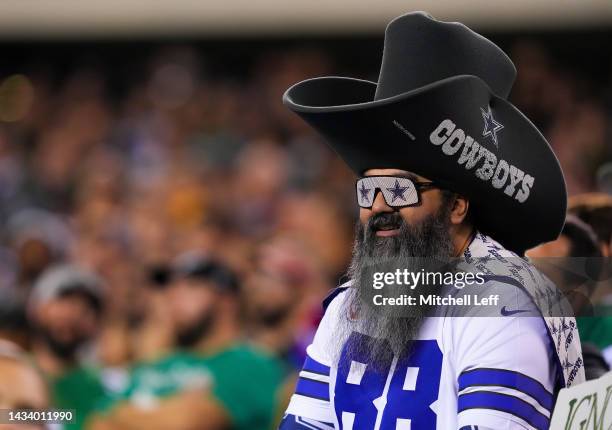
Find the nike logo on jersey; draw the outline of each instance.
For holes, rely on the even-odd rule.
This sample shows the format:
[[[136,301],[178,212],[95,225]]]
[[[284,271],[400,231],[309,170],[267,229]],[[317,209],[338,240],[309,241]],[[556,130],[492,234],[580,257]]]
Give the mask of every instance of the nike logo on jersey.
[[[504,305],[500,311],[503,316],[510,316],[516,314],[526,312],[530,312],[527,310],[518,309],[516,310],[508,310]]]

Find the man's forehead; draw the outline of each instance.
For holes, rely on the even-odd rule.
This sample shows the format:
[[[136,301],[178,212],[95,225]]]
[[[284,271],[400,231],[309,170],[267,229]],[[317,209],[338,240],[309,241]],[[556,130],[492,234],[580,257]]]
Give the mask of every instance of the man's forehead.
[[[412,180],[419,181],[429,181],[429,179],[412,172],[400,169],[369,169],[365,171],[363,176],[393,176],[404,177]]]

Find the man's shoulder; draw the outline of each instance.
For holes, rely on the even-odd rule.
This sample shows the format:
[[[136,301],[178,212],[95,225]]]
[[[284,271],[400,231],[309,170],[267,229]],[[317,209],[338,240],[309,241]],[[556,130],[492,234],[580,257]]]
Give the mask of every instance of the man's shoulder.
[[[191,362],[196,361],[196,356],[192,352],[181,350],[173,350],[156,357],[139,361],[133,364],[132,369],[134,371],[138,371],[153,368],[163,368],[176,365],[176,363],[183,362]]]
[[[54,397],[88,395],[100,395],[104,390],[101,376],[100,369],[93,367],[77,367],[55,378],[50,379],[50,383]]]
[[[273,362],[277,361],[276,356],[270,352],[254,344],[243,341],[236,343],[219,354],[214,357],[222,361],[229,359],[254,361],[268,362]]]
[[[83,381],[100,380],[100,375],[101,369],[97,367],[93,366],[78,366],[71,369],[66,372],[55,378],[54,378],[53,382],[60,382],[70,381],[71,384],[73,380],[74,381]]]
[[[323,312],[325,313],[332,303],[333,302],[338,303],[340,299],[336,300],[336,299],[341,296],[348,291],[352,284],[352,281],[348,281],[331,290],[326,297],[322,301]]]
[[[266,377],[274,377],[281,378],[286,372],[286,366],[276,355],[256,345],[245,342],[240,342],[233,345],[222,352],[212,357],[202,357],[202,361],[208,365],[214,371],[224,371],[228,370],[232,372],[239,368],[243,371],[247,371],[254,375],[266,375]]]
[[[527,292],[529,296],[537,300],[540,295],[555,293],[556,288],[552,281],[536,268],[529,259],[505,248],[492,238],[481,233],[477,233],[471,245],[465,253],[465,262],[471,269],[483,273],[486,283],[494,287],[498,285],[512,285]]]

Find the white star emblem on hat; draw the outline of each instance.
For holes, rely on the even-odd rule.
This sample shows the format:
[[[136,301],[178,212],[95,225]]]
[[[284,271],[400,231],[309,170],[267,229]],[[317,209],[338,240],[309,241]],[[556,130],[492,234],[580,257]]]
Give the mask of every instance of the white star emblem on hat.
[[[498,148],[498,144],[497,133],[505,127],[493,118],[493,115],[490,106],[488,106],[486,111],[481,107],[481,111],[484,122],[483,137],[491,137],[494,145]]]

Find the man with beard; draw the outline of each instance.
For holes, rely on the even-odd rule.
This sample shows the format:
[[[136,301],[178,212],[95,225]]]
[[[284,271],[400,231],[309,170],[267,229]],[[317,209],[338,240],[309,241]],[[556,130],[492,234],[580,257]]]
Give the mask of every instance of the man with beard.
[[[94,410],[97,402],[105,393],[103,379],[98,369],[91,363],[94,341],[98,333],[103,306],[103,290],[101,280],[93,274],[77,266],[63,265],[48,268],[35,283],[28,304],[28,318],[33,332],[32,349],[35,362],[49,379],[52,402],[55,407],[75,410],[75,422],[65,424],[67,428],[80,429],[88,415]]]
[[[94,429],[205,429],[240,429],[261,430],[270,429],[278,408],[276,401],[277,391],[286,375],[279,361],[242,341],[239,317],[239,284],[236,275],[222,264],[193,253],[188,253],[178,257],[172,269],[171,279],[166,291],[169,315],[173,325],[177,350],[155,361],[138,365],[132,370],[128,388],[103,417],[97,418],[90,427]]]
[[[517,72],[509,58],[496,45],[461,24],[441,22],[424,13],[409,13],[393,20],[386,29],[382,65],[378,83],[339,77],[314,78],[294,85],[284,95],[284,103],[316,129],[359,177],[355,187],[360,212],[349,282],[333,292],[324,302],[326,311],[311,345],[280,429],[405,430],[548,429],[557,390],[585,380],[575,321],[563,306],[553,285],[522,257],[526,248],[556,238],[563,224],[567,200],[563,176],[552,150],[533,124],[506,100]],[[436,306],[420,299],[450,290],[450,299],[468,295],[455,277],[450,286],[440,281],[409,286],[398,279],[403,270],[428,276],[438,270],[449,270],[450,275],[482,276],[477,296],[503,297],[499,306]],[[379,306],[373,300],[377,290],[395,292],[402,283],[410,304]],[[387,286],[374,285],[381,273]],[[449,262],[457,269],[442,269]]]

